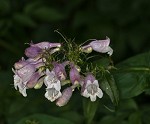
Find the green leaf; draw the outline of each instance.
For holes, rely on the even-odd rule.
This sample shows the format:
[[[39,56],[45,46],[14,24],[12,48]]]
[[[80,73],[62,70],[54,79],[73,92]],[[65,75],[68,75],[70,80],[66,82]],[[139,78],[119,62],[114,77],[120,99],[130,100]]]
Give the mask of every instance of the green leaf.
[[[95,115],[98,105],[98,101],[92,102],[88,99],[83,99],[83,107],[84,113],[86,124],[91,124],[92,121]]]
[[[15,22],[16,22],[23,26],[31,27],[35,27],[36,25],[36,24],[29,16],[19,13],[15,13],[17,14],[14,14],[13,18]]]
[[[56,9],[52,8],[45,7],[42,7],[38,8],[32,11],[31,15],[32,15],[36,18],[42,21],[51,22],[55,21],[59,21],[65,18],[65,16],[60,12]]]
[[[17,122],[17,124],[73,124],[73,123],[67,120],[60,118],[47,115],[43,114],[33,114],[35,115],[31,115],[29,116],[24,118]]]
[[[119,99],[119,94],[117,86],[113,77],[107,70],[104,74],[103,79],[103,80],[100,85],[101,87],[106,93],[110,98],[112,102],[116,105],[118,105]]]
[[[130,98],[138,95],[145,91],[149,88],[150,88],[150,53],[144,53],[128,59],[121,63],[117,65],[118,71],[114,72],[114,76],[119,89],[121,94],[121,98]]]

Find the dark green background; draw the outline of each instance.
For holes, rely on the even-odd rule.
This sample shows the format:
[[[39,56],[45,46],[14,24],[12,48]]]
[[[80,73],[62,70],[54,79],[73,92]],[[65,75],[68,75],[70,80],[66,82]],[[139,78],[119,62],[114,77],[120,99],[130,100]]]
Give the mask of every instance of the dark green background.
[[[58,42],[62,41],[62,37],[53,31],[57,29],[66,36],[71,39],[75,38],[75,42],[79,44],[89,39],[104,39],[107,35],[111,40],[111,46],[114,50],[113,59],[115,64],[116,64],[127,58],[150,50],[150,0],[54,0],[16,0],[0,0],[0,124],[14,124],[20,119],[30,114],[41,113],[48,114],[57,117],[62,117],[77,123],[81,123],[84,121],[82,109],[82,102],[77,102],[82,99],[79,93],[75,93],[67,106],[60,108],[56,107],[54,103],[51,103],[43,97],[45,90],[44,88],[37,90],[28,90],[28,98],[23,98],[13,87],[13,73],[10,71],[14,63],[24,56],[24,49],[29,46],[24,43],[28,43],[32,40],[34,43],[43,41]],[[146,124],[150,123],[147,116],[150,114],[150,109],[149,105],[150,101],[150,97],[143,94],[133,99],[129,99],[125,100],[116,113],[111,113],[101,105],[98,110],[93,123],[109,124],[113,122],[116,124],[138,124],[142,123]],[[139,112],[141,108],[145,108],[143,113]],[[147,121],[141,121],[142,119]],[[30,124],[30,122],[26,123]]]

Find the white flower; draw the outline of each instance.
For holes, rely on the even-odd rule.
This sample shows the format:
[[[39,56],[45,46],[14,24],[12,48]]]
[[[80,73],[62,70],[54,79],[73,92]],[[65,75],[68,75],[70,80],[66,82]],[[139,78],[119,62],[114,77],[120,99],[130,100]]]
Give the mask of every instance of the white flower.
[[[94,80],[94,82],[91,82],[91,80],[87,80],[85,88],[82,94],[84,96],[88,98],[89,96],[91,100],[91,101],[95,101],[96,100],[96,96],[99,96],[97,97],[102,98],[103,94],[102,90],[99,88],[99,85],[97,80]]]
[[[26,83],[23,83],[21,78],[17,75],[14,75],[14,86],[17,91],[17,86],[19,88],[19,92],[25,97],[27,96],[26,89],[26,85],[25,87]]]
[[[50,72],[47,68],[46,72],[46,76],[44,80],[45,85],[47,86],[46,90],[45,97],[52,102],[56,100],[57,99],[62,95],[60,91],[61,89],[61,84],[59,79],[58,81],[58,79],[53,71]]]
[[[61,94],[60,90],[55,89],[54,87],[51,88],[46,88],[46,90],[45,97],[52,102],[59,98],[59,97],[63,95]]]
[[[44,82],[47,87],[48,88],[52,88],[53,87],[57,89],[61,89],[61,84],[59,79],[58,81],[58,79],[53,71],[50,72],[47,68],[46,72],[46,76],[44,80]]]

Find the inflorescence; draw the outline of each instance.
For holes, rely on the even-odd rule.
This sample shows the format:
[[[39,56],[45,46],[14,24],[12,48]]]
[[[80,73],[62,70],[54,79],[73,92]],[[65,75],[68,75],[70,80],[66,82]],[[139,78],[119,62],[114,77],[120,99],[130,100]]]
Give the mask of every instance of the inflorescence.
[[[88,61],[89,56],[92,56],[92,50],[101,53],[107,53],[110,57],[113,53],[113,49],[109,46],[110,40],[107,36],[105,40],[92,40],[89,44],[85,45],[78,45],[72,41],[64,39],[66,43],[62,43],[41,42],[35,44],[31,42],[29,47],[25,49],[25,54],[28,59],[23,58],[14,64],[14,69],[12,69],[14,73],[14,86],[16,90],[18,89],[21,94],[25,97],[27,96],[26,90],[32,88],[36,89],[40,89],[44,84],[46,87],[45,97],[51,102],[56,101],[56,105],[63,106],[68,103],[75,89],[79,90],[82,96],[90,98],[91,102],[96,101],[96,97],[101,98],[103,97],[103,91],[100,89],[98,80],[96,76],[96,72],[97,72],[101,69],[91,64],[91,61]]]

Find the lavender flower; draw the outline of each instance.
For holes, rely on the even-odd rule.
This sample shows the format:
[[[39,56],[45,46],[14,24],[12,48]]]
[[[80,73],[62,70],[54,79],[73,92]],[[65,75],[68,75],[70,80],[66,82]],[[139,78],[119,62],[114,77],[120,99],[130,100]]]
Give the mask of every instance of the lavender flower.
[[[61,47],[61,44],[60,43],[56,43],[44,42],[40,42],[42,43],[38,43],[36,44],[30,43],[30,47],[28,47],[25,51],[25,55],[30,58],[32,58],[42,55],[42,53],[43,53],[45,49],[55,48],[55,49],[54,49],[50,52],[51,54],[59,50],[60,49],[58,49],[54,47]]]
[[[33,88],[35,86],[42,75],[41,73],[37,72],[35,72],[27,83],[26,86],[29,88]]]
[[[88,44],[89,45],[84,46],[81,48],[83,52],[90,53],[88,52],[92,52],[91,49],[91,47],[94,51],[102,53],[106,53],[109,54],[110,57],[113,53],[113,49],[109,46],[110,42],[110,40],[107,36],[106,39],[107,40],[95,40]]]
[[[80,75],[78,70],[77,69],[74,64],[71,64],[70,74],[68,75],[70,75],[70,79],[73,85],[81,83],[80,82]]]
[[[65,63],[59,64],[57,62],[53,62],[53,66],[54,66],[53,70],[55,73],[58,79],[62,81],[63,80],[65,80],[67,75],[65,69]]]
[[[31,43],[29,44],[33,47],[39,47],[41,49],[47,49],[55,47],[61,47],[61,44],[59,43],[52,43],[45,41],[43,42],[42,42],[35,44]]]
[[[87,97],[88,98],[89,96],[92,102],[96,100],[96,96],[99,96],[97,97],[102,98],[103,94],[102,90],[99,88],[98,80],[96,80],[94,76],[92,74],[88,74],[86,78],[85,79],[85,83],[83,87],[82,92],[81,94],[85,97]]]
[[[30,58],[33,58],[39,55],[43,52],[41,48],[32,46],[27,48],[26,47],[25,54],[26,56]]]
[[[73,90],[71,89],[73,88],[69,87],[63,90],[65,91],[62,92],[62,96],[59,98],[58,99],[56,103],[56,105],[60,107],[66,105],[70,99],[72,95]]]
[[[38,80],[41,75],[36,72],[36,69],[41,66],[42,66],[44,65],[40,62],[42,61],[37,60],[39,61],[33,61],[29,60],[31,61],[25,60],[23,57],[20,61],[19,59],[19,62],[16,62],[14,66],[15,68],[16,69],[12,69],[15,74],[14,77],[14,86],[17,91],[17,87],[19,90],[19,91],[24,97],[27,96],[26,91],[26,89],[31,88],[35,85],[37,80]],[[32,83],[32,87],[31,85]]]

